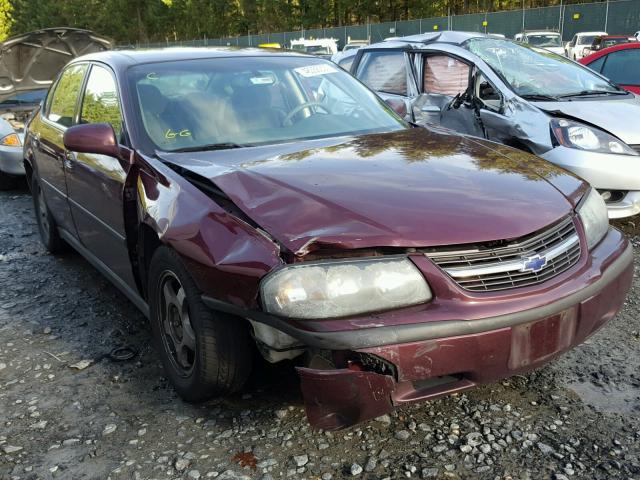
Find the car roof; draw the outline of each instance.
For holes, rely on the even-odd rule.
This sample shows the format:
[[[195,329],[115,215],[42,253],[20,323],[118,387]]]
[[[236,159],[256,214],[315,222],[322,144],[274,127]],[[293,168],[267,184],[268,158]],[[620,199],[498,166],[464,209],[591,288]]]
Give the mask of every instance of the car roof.
[[[586,32],[579,32],[575,34],[579,36],[594,35],[607,35],[607,33],[602,31],[588,31]]]
[[[115,68],[126,68],[133,65],[174,61],[218,58],[286,56],[314,58],[319,57],[300,52],[280,49],[229,47],[170,47],[164,48],[125,50],[112,50],[84,55],[74,59],[73,63],[85,61],[93,61],[106,63]]]
[[[495,40],[496,38],[486,34],[475,32],[451,31],[443,31],[441,32],[433,32],[407,36],[403,37],[395,37],[363,47],[359,50],[394,48],[410,46],[415,49],[420,49],[421,46],[426,46],[438,43],[440,44],[445,43],[460,46],[466,41],[472,38],[490,38]]]
[[[550,34],[559,36],[560,34],[559,32],[551,30],[532,30],[528,31],[522,32],[522,34],[529,35],[542,34],[546,34],[546,35]]]

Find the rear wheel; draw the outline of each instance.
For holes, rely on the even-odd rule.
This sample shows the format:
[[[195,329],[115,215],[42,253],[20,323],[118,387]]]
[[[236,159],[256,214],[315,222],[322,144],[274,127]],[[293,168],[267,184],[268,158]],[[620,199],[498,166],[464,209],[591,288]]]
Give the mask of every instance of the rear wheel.
[[[191,402],[204,401],[217,395],[235,392],[243,386],[251,370],[252,356],[251,342],[244,319],[212,311],[202,302],[198,289],[176,253],[167,247],[159,247],[153,255],[149,270],[149,299],[151,323],[154,336],[166,372],[179,395],[185,400]]]
[[[46,203],[43,191],[35,175],[32,176],[31,188],[37,223],[42,243],[48,251],[55,254],[64,251],[66,245],[59,235],[57,225]]]

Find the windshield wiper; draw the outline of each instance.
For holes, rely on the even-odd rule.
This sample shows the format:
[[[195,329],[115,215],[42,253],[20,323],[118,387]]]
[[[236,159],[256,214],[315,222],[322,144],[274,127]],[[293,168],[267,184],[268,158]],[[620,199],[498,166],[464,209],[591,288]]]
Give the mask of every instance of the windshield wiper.
[[[200,145],[201,146],[186,147],[173,150],[170,150],[170,153],[195,152],[200,151],[208,151],[221,150],[241,148],[245,146],[239,144],[228,142],[223,143],[219,143]]]
[[[618,91],[596,90],[582,90],[584,91],[567,94],[559,95],[558,98],[568,98],[585,96],[598,95],[627,95],[627,92],[623,91]]]
[[[520,95],[520,97],[527,100],[540,101],[557,101],[558,99],[559,98],[553,96],[541,94],[523,94],[525,95]]]

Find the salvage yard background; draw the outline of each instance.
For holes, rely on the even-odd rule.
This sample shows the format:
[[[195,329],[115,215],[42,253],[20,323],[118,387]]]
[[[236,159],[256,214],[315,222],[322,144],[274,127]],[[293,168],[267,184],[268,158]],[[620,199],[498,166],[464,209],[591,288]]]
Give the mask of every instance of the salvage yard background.
[[[621,314],[587,342],[541,370],[455,396],[402,409],[393,414],[347,430],[332,433],[314,432],[307,425],[292,364],[259,367],[248,387],[237,396],[197,406],[180,401],[165,378],[152,346],[149,328],[141,314],[79,255],[71,252],[57,257],[46,254],[40,243],[28,191],[0,192],[0,479],[143,479],[186,478],[248,479],[433,478],[539,479],[544,478],[640,478],[640,282],[636,279]],[[131,345],[140,353],[128,362],[112,362],[103,355],[122,345]],[[617,224],[631,235],[638,264],[640,241],[633,221]],[[71,368],[83,359],[95,362],[84,368]]]

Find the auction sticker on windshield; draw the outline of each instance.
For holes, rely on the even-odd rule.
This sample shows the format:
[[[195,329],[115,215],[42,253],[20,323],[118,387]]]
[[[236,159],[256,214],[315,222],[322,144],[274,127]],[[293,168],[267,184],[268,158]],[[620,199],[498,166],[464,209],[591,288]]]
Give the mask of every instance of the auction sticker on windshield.
[[[305,77],[311,77],[333,73],[334,73],[338,70],[330,64],[318,64],[316,65],[309,65],[301,67],[295,68],[294,71],[301,75]]]

